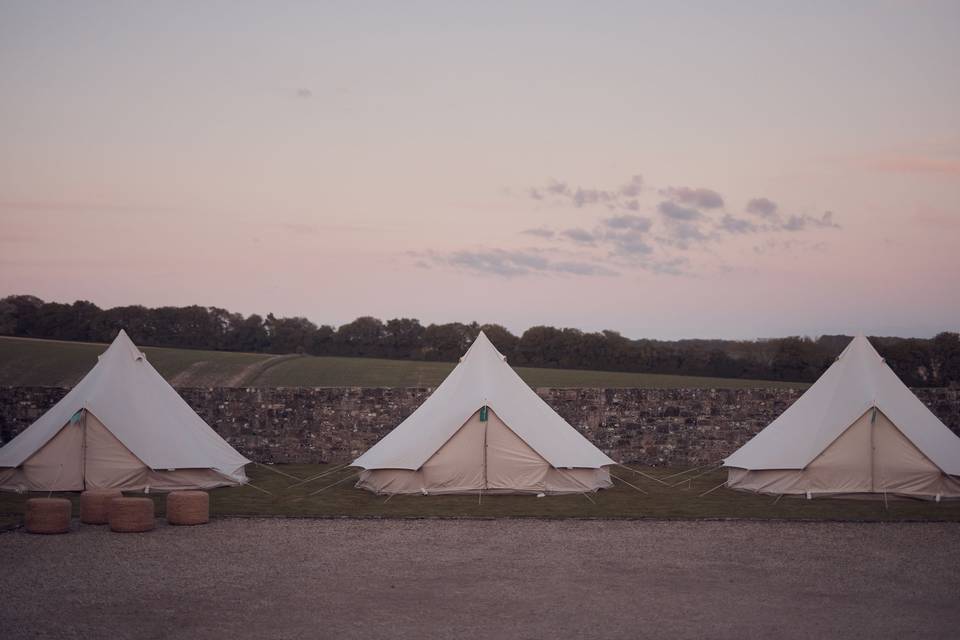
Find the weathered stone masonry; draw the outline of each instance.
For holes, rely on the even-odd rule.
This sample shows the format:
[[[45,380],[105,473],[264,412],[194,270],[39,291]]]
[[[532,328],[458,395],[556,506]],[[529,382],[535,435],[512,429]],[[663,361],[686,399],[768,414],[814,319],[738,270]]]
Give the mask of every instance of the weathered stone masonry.
[[[537,391],[555,410],[615,460],[650,465],[697,465],[717,461],[735,450],[776,417],[799,397],[801,390],[788,389],[541,389]],[[346,462],[363,452],[417,408],[433,390],[422,388],[186,388],[178,390],[190,405],[229,442],[248,457],[261,462],[293,463]],[[66,388],[0,387],[0,444],[7,442],[66,394]],[[960,389],[915,389],[918,396],[956,433],[960,434]]]

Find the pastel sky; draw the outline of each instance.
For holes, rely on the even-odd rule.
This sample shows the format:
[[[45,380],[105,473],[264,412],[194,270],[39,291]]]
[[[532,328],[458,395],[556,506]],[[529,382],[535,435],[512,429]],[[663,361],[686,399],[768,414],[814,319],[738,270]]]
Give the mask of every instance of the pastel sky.
[[[534,324],[617,330],[631,337],[758,337],[862,331],[886,335],[924,336],[959,327],[960,291],[960,2],[675,2],[72,3],[30,1],[0,3],[0,294],[31,293],[52,301],[88,299],[100,305],[217,305],[237,311],[305,316],[318,323],[340,324],[361,315],[501,323],[518,332]]]

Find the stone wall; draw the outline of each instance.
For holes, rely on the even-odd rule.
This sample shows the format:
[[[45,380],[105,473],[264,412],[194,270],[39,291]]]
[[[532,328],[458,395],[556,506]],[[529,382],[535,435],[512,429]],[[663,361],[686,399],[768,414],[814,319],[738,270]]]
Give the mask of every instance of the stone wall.
[[[539,395],[570,423],[615,460],[650,465],[692,466],[717,461],[735,450],[776,417],[799,397],[801,390],[780,389],[538,389]],[[178,390],[197,413],[242,453],[259,462],[295,463],[346,462],[363,452],[417,408],[429,394],[431,389],[395,388],[187,388]],[[7,442],[66,394],[65,388],[0,387],[0,443]],[[960,388],[943,389],[919,389],[914,392],[955,432],[960,434]]]

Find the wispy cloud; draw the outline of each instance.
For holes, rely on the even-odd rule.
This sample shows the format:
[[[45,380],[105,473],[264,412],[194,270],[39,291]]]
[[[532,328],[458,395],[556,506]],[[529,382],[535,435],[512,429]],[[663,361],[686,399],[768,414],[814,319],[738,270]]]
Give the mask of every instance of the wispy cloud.
[[[726,214],[721,219],[718,226],[725,231],[735,234],[753,233],[757,231],[759,227],[749,220]]]
[[[831,228],[838,229],[842,227],[834,221],[834,214],[830,211],[826,211],[819,218],[805,214],[790,216],[782,225],[782,229],[788,231],[801,231],[810,228]]]
[[[569,229],[563,230],[560,235],[580,245],[594,245],[596,241],[594,234],[586,230],[578,228]]]
[[[529,235],[537,237],[549,239],[553,238],[557,234],[553,230],[543,227],[539,227],[537,228],[529,228],[521,231],[522,234]]]
[[[777,215],[778,205],[773,201],[764,197],[750,199],[746,206],[746,211],[751,214],[762,217],[768,218]]]
[[[658,211],[665,217],[671,220],[680,221],[691,221],[703,218],[703,213],[696,209],[681,206],[671,201],[663,201],[657,207]]]
[[[649,218],[635,215],[625,214],[606,218],[600,222],[611,229],[628,229],[647,232],[652,226],[652,220]]]
[[[675,187],[664,188],[660,193],[675,202],[688,205],[702,209],[715,209],[724,207],[724,200],[720,194],[713,190],[705,188]]]
[[[582,208],[600,205],[612,210],[620,209],[624,210],[635,211],[641,207],[637,197],[643,190],[643,180],[641,175],[635,175],[620,186],[614,189],[602,189],[593,187],[571,186],[568,182],[552,179],[545,185],[526,189],[526,194],[532,199],[539,201],[553,199],[570,204],[576,208]]]
[[[507,250],[495,249],[463,250],[445,254],[431,253],[424,256],[436,264],[451,266],[479,274],[506,277],[524,276],[533,274],[550,275],[595,276],[618,276],[618,272],[605,266],[591,262],[558,258],[540,250]]]

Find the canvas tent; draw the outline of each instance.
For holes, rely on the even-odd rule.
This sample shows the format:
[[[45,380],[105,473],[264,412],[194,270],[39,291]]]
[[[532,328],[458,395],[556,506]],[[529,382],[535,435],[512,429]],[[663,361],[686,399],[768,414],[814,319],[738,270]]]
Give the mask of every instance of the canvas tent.
[[[960,440],[900,381],[864,336],[857,336],[813,386],[779,417],[723,462],[729,469],[727,487],[776,495],[790,494],[819,495],[879,494],[934,499],[960,497]]]
[[[204,422],[150,364],[122,329],[90,372],[61,400],[29,427],[0,449],[0,489],[19,491],[74,491],[95,488],[117,488],[122,490],[208,488],[247,482],[243,467],[250,461],[236,451]]]
[[[582,493],[612,486],[607,465],[615,464],[551,409],[512,369],[482,331],[455,369],[419,408],[379,442],[351,464],[362,469],[357,486],[380,494],[523,493]]]

